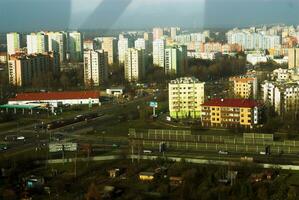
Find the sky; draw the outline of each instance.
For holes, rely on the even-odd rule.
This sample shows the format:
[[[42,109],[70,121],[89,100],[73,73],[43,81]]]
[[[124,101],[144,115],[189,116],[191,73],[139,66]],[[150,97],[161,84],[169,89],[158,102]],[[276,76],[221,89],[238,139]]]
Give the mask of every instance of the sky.
[[[254,25],[284,23],[285,24],[299,24],[299,0],[0,0],[0,32],[11,31],[27,31],[50,30],[81,29],[136,29],[151,28],[155,26],[178,26],[188,28],[222,28],[241,27]]]

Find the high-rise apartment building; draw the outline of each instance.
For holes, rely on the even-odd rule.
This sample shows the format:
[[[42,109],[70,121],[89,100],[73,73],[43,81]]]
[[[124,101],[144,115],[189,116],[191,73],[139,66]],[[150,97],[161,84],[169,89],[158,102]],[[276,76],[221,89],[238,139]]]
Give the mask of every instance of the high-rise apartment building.
[[[96,41],[95,40],[87,39],[89,40],[84,40],[83,45],[84,50],[96,50]]]
[[[158,27],[154,27],[156,28],[153,28],[153,41],[158,40],[162,38],[164,34],[164,32],[163,28]]]
[[[143,37],[147,43],[148,45],[148,53],[151,54],[152,54],[153,50],[153,33],[149,32],[145,32],[144,35],[144,37]]]
[[[29,35],[27,35],[27,54],[33,54],[44,53],[49,51],[49,44],[48,35],[47,35],[43,32],[40,32],[36,33],[32,33]]]
[[[187,117],[196,118],[200,118],[201,116],[201,105],[204,101],[205,96],[205,92],[204,88],[205,84],[204,82],[201,82],[197,79],[193,77],[182,77],[184,78],[179,78],[175,80],[172,80],[169,84],[169,108],[170,116],[173,118],[189,118]]]
[[[83,38],[81,33],[76,31],[72,32],[71,31],[68,35],[68,59],[72,62],[82,62],[83,60]]]
[[[144,76],[145,70],[144,55],[144,51],[141,49],[130,48],[126,50],[124,66],[125,68],[125,79],[130,82],[135,82],[141,80]]]
[[[164,53],[166,44],[165,45],[165,40],[159,39],[160,40],[155,40],[153,43],[153,64],[156,66],[165,68],[164,67],[165,61],[165,57]]]
[[[102,41],[102,48],[104,51],[108,53],[108,64],[110,64],[110,65],[117,62],[117,54],[118,50],[117,46],[118,47],[116,38],[110,37],[104,37]]]
[[[94,86],[98,86],[107,81],[108,77],[108,53],[103,50],[85,50],[84,53],[84,79],[85,85]]]
[[[16,86],[30,86],[34,80],[40,79],[43,75],[47,75],[49,73],[57,73],[59,70],[59,57],[57,53],[53,52],[47,52],[49,53],[37,54],[16,54],[12,55],[8,61],[8,69],[9,83]]]
[[[299,48],[290,48],[292,49],[288,49],[288,56],[289,62],[288,60],[289,69],[298,68],[299,68]]]
[[[146,40],[142,38],[138,38],[136,41],[135,39],[134,46],[136,49],[140,49],[144,50],[145,53],[149,52],[148,51],[148,44]]]
[[[258,89],[258,83],[257,78],[258,77],[245,75],[246,76],[241,76],[231,77],[229,80],[231,84],[232,90],[235,97],[244,98],[248,99],[249,98],[257,99]]]
[[[257,50],[264,49],[262,50],[279,48],[281,47],[281,41],[280,36],[276,35],[267,35],[259,32],[255,32],[247,30],[240,30],[236,29],[236,30],[229,31],[226,35],[227,35],[228,44],[238,44],[242,46],[245,50],[252,50],[252,49]]]
[[[165,55],[164,53],[165,59],[165,65],[164,63],[165,73],[168,74],[183,74],[187,66],[187,47],[185,46],[174,46],[170,47],[167,47],[165,50]]]
[[[175,37],[179,34],[177,34],[180,29],[181,28],[175,27],[171,27],[170,30],[170,37],[174,40],[177,38]]]
[[[60,62],[65,62],[66,60],[67,42],[67,34],[64,32],[49,32],[48,34],[47,32],[48,38],[49,51],[57,52],[58,53],[60,58]]]
[[[128,50],[129,46],[129,39],[124,37],[119,37],[118,44],[118,57],[119,63],[124,63],[125,59],[125,55],[127,50]]]
[[[6,35],[7,41],[7,51],[8,55],[10,55],[14,54],[19,51],[19,50],[21,46],[20,41],[21,43],[20,34],[15,32],[13,33],[9,33]]]

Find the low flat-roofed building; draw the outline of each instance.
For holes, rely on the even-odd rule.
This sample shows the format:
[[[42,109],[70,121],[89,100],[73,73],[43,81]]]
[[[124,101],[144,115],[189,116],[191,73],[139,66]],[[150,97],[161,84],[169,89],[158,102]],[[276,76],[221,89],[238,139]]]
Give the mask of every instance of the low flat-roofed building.
[[[119,96],[124,94],[124,89],[125,91],[124,87],[112,87],[114,88],[110,88],[106,89],[106,92],[108,95]]]
[[[46,103],[50,105],[52,107],[58,107],[58,106],[67,104],[70,105],[80,105],[99,104],[100,92],[96,91],[68,91],[66,92],[50,92],[28,93],[20,93],[16,94],[15,98],[13,98],[9,99],[8,104],[13,105],[23,105],[35,103]]]

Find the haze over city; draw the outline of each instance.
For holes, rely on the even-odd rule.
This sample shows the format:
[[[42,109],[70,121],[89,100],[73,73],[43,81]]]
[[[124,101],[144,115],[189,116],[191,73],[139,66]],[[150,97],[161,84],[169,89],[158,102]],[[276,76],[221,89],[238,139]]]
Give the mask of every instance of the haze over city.
[[[296,0],[197,0],[87,0],[1,0],[0,5],[0,23],[1,31],[26,31],[46,29],[117,29],[150,28],[156,26],[179,26],[189,28],[227,28],[239,26],[240,27],[254,25],[279,23],[292,24],[298,23],[299,13],[299,2]]]

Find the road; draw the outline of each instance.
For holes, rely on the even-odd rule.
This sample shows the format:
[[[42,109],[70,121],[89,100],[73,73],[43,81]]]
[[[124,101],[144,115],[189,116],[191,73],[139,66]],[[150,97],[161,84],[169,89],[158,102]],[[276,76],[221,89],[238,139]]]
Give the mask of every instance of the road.
[[[108,106],[91,111],[85,111],[79,114],[87,114],[97,112],[104,115],[100,117],[86,122],[81,122],[64,127],[57,129],[49,131],[43,130],[36,130],[35,125],[29,125],[22,127],[15,128],[8,131],[2,132],[1,131],[0,135],[3,139],[5,135],[15,134],[18,130],[17,135],[21,135],[27,137],[26,142],[12,143],[8,144],[9,149],[5,151],[0,152],[0,155],[4,153],[7,154],[12,154],[19,151],[24,151],[27,149],[39,147],[43,145],[47,146],[53,133],[58,132],[63,132],[67,138],[72,140],[75,142],[80,141],[80,136],[78,133],[83,130],[87,130],[87,128],[96,128],[100,126],[104,126],[104,122],[108,120],[116,120],[119,115],[123,113],[129,113],[136,110],[138,105],[151,100],[154,97],[150,95],[145,97],[144,97],[133,100],[124,104],[116,104]],[[96,143],[95,139],[90,137],[90,143]],[[73,118],[78,115],[77,113],[68,118]],[[74,133],[77,131],[76,136]]]
[[[143,155],[137,156],[139,155],[128,155],[127,158],[132,160],[132,162],[139,160],[155,160],[159,158],[167,158],[167,160],[172,161],[179,162],[183,160],[187,162],[198,164],[220,165],[231,166],[241,166],[243,162],[237,161],[229,161],[218,159],[201,157],[203,158],[197,158],[184,155],[178,156],[165,156]],[[108,155],[104,156],[96,156],[88,158],[75,158],[57,159],[53,159],[45,161],[49,164],[54,164],[74,162],[86,162],[95,161],[93,162],[100,161],[107,161],[120,159],[124,159],[124,157],[119,155]],[[278,168],[285,170],[288,170],[299,171],[299,165],[281,164],[261,163],[257,163],[256,166],[259,167],[267,169]]]

